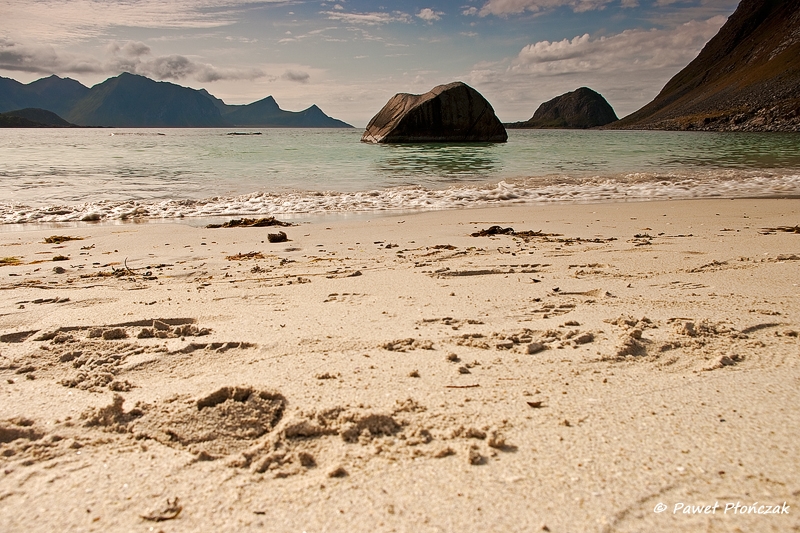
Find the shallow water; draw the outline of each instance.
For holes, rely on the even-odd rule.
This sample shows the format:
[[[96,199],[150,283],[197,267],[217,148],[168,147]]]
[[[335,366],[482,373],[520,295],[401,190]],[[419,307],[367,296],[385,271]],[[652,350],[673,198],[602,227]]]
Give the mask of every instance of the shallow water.
[[[672,198],[800,196],[800,134],[620,131],[510,130],[508,144],[478,144],[371,145],[359,142],[361,130],[263,129],[260,135],[227,135],[230,131],[218,129],[0,129],[0,222],[8,224],[94,220],[159,219],[239,215],[316,214],[475,207],[516,203],[625,201]]]

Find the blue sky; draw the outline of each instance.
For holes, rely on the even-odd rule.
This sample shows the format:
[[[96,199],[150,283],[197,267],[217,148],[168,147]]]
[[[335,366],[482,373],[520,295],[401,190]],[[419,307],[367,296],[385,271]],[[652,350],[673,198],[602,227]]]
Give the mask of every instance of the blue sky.
[[[125,71],[207,90],[231,104],[248,103],[272,94],[283,109],[299,110],[315,103],[330,115],[361,127],[397,92],[423,93],[438,84],[461,80],[476,88],[490,101],[503,122],[528,119],[541,102],[584,85],[603,94],[622,118],[653,99],[669,78],[690,62],[736,8],[738,0],[426,0],[410,2],[320,1],[172,0],[1,0],[0,9],[0,75],[27,82],[52,74],[73,78],[89,86]]]

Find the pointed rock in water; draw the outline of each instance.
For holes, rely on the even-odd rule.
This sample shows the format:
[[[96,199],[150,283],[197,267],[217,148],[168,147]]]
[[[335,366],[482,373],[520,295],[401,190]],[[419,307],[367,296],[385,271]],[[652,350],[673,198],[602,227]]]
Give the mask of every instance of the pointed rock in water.
[[[505,127],[496,116],[492,107],[480,93],[462,82],[454,82],[449,84],[437,86],[427,93],[420,95],[401,93],[394,96],[369,123],[362,137],[362,142],[381,143],[450,142],[506,142],[508,137]]]
[[[541,104],[529,121],[510,124],[506,125],[511,128],[559,128],[582,129],[603,126],[618,120],[614,110],[602,95],[586,87],[582,87],[576,90],[559,96]]]

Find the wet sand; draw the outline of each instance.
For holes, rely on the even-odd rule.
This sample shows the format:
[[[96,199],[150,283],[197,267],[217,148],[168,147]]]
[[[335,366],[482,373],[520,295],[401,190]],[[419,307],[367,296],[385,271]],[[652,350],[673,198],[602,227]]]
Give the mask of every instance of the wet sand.
[[[181,224],[90,225],[0,232],[0,531],[605,531],[788,531],[800,528],[800,232],[800,201],[759,199],[546,206],[431,212],[271,227],[202,228]],[[271,243],[267,235],[285,231],[288,241]]]

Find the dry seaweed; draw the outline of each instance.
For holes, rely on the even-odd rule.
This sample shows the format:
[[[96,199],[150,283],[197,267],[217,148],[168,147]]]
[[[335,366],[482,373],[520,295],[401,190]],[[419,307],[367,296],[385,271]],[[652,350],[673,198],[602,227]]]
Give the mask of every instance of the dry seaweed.
[[[53,235],[44,239],[44,243],[49,244],[60,244],[64,242],[76,240],[83,240],[83,238],[79,237],[66,236],[60,235]]]
[[[534,239],[540,239],[546,242],[554,242],[567,244],[578,243],[604,243],[616,240],[616,238],[600,238],[586,239],[578,237],[563,237],[562,234],[550,233],[545,233],[541,231],[516,231],[510,227],[505,228],[496,225],[471,234],[472,237],[480,237],[500,235],[509,235],[514,237],[518,237],[526,241]]]
[[[761,234],[768,234],[778,232],[784,232],[791,233],[800,234],[800,224],[795,226],[781,226],[773,228],[762,228]]]
[[[252,218],[233,219],[222,224],[210,224],[205,227],[208,228],[213,229],[220,228],[249,227],[259,227],[280,226],[284,227],[293,226],[293,223],[285,222],[275,219],[275,217],[267,217],[269,218],[250,219]]]
[[[251,251],[253,252],[244,253],[244,254],[240,253],[230,256],[226,256],[226,259],[230,261],[237,261],[253,259],[264,259],[264,255],[260,252]]]

